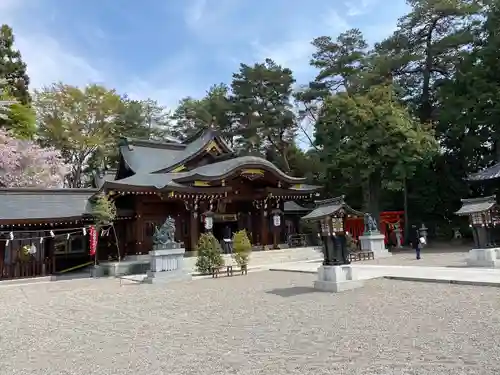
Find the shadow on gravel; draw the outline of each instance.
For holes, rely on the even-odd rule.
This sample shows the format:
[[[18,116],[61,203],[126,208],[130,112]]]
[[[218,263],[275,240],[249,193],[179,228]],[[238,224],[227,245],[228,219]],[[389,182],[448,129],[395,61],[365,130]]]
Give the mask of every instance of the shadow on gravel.
[[[266,293],[275,295],[286,298],[287,297],[292,297],[301,295],[306,294],[314,293],[318,293],[319,291],[311,287],[304,287],[296,286],[298,287],[283,288],[279,288],[270,290],[266,292]]]

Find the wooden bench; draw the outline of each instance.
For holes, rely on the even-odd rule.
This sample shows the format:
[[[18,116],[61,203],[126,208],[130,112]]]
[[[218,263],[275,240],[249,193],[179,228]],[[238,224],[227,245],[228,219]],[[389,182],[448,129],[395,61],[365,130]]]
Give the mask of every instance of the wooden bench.
[[[242,265],[241,267],[235,266],[231,266],[231,268],[229,272],[229,276],[233,276],[234,274],[234,272],[240,272],[242,276],[243,275],[247,275],[248,272],[247,265]]]
[[[230,265],[224,265],[226,266],[216,267],[212,269],[212,278],[218,278],[219,275],[225,271],[226,276],[233,276],[235,272],[240,272],[242,276],[243,275],[247,275],[248,272],[247,265],[244,265],[241,267]]]
[[[225,266],[216,267],[212,268],[212,278],[218,278],[218,277],[221,273],[225,271],[226,275],[228,276],[233,273],[232,269],[232,265],[223,265]]]
[[[374,259],[374,253],[371,251],[357,251],[359,252],[354,252],[349,254],[350,261],[354,261],[369,260]]]

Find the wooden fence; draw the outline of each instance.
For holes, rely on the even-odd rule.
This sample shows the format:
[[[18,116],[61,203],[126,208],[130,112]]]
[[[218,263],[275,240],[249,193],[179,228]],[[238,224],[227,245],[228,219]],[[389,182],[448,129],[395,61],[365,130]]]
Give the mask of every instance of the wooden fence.
[[[24,261],[16,261],[11,263],[7,262],[0,264],[0,280],[5,280],[21,278],[41,277],[50,275],[54,272],[55,268],[55,257],[39,260],[35,259]]]

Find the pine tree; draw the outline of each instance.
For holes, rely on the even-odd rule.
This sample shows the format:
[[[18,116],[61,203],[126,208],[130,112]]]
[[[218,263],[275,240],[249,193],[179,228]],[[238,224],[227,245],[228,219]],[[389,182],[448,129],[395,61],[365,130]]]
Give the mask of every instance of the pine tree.
[[[113,201],[110,200],[105,194],[101,193],[96,198],[93,204],[92,214],[95,218],[97,227],[101,227],[112,223],[116,216],[116,208]]]
[[[7,81],[5,87],[0,87],[1,91],[5,90],[15,99],[19,102],[24,105],[28,104],[31,100],[31,98],[28,90],[29,80],[27,73],[27,68],[21,57],[20,51],[14,48],[14,36],[12,28],[5,24],[0,27],[0,78],[3,78]]]

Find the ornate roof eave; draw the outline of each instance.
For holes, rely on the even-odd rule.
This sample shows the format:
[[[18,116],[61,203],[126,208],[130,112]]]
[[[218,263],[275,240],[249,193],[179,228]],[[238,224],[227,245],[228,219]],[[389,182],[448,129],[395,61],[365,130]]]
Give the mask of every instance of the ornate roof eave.
[[[266,193],[270,194],[274,196],[295,196],[299,197],[310,196],[314,196],[318,195],[317,191],[322,188],[316,189],[306,190],[292,189],[282,188],[269,187],[265,188]]]
[[[187,193],[200,195],[207,194],[221,194],[232,191],[232,186],[216,187],[206,187],[176,186],[167,186],[159,188],[155,186],[139,186],[120,184],[106,183],[103,189],[109,191],[137,194],[167,194],[171,192]]]
[[[307,178],[297,177],[293,177],[286,174],[274,166],[272,168],[266,165],[260,164],[254,162],[252,163],[246,163],[240,164],[225,173],[215,176],[209,176],[202,174],[198,173],[194,173],[187,176],[178,177],[173,180],[179,183],[189,182],[197,180],[202,181],[212,181],[225,179],[230,176],[244,169],[262,169],[269,172],[273,174],[281,180],[288,183],[293,184],[297,184],[305,182]]]
[[[155,140],[145,139],[141,139],[122,137],[117,144],[120,146],[126,146],[132,149],[133,146],[144,147],[148,147],[167,148],[172,149],[170,148],[181,150],[186,148],[186,145],[172,137],[167,137],[168,142]]]

